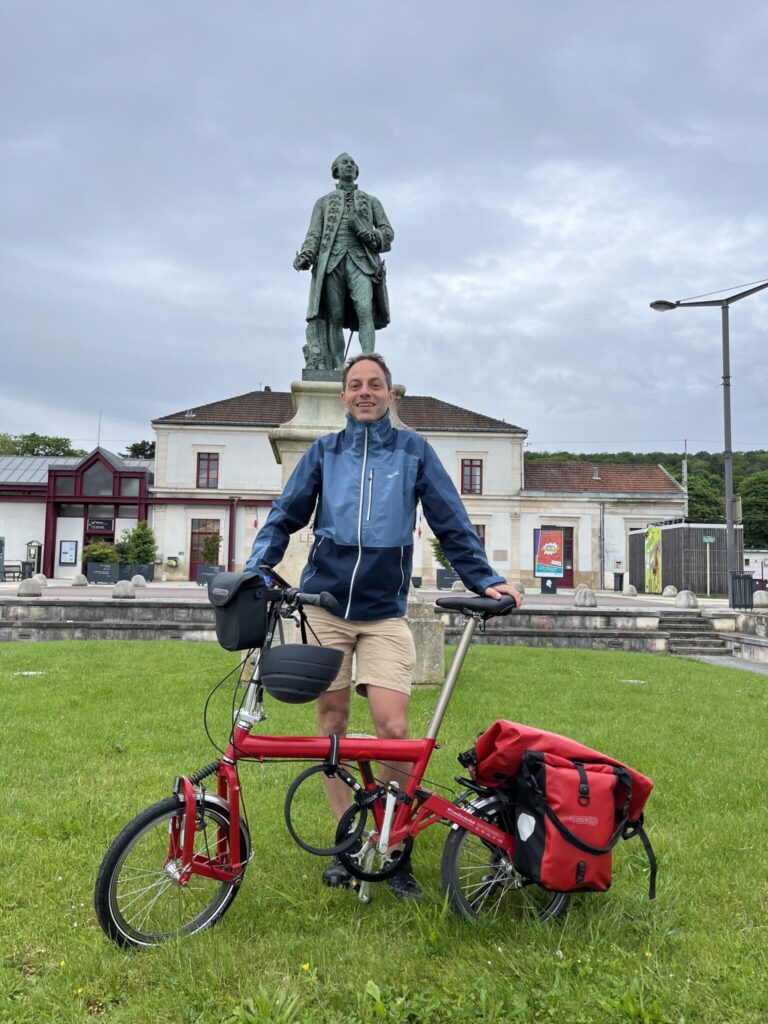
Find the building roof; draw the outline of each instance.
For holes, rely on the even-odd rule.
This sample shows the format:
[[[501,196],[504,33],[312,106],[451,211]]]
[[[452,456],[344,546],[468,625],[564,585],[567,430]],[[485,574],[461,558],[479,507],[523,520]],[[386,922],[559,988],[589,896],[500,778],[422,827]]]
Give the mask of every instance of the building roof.
[[[153,466],[152,460],[147,460],[121,457],[99,446],[85,456],[54,457],[50,456],[0,456],[0,484],[22,484],[47,485],[49,469],[74,469],[98,451],[118,470],[150,470]]]
[[[153,420],[153,425],[230,426],[276,427],[291,419],[294,414],[291,392],[264,390],[252,392],[170,414]],[[442,432],[526,433],[524,428],[430,397],[405,395],[397,408],[402,421],[417,431]]]
[[[646,494],[680,496],[684,493],[683,487],[662,466],[600,463],[573,461],[560,462],[540,460],[526,460],[524,468],[524,493],[529,492]]]

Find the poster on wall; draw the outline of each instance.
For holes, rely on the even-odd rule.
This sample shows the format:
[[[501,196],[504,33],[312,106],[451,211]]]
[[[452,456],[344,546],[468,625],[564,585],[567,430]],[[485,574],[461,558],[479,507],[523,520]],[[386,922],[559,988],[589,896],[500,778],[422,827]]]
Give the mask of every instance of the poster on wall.
[[[645,593],[661,594],[662,590],[662,563],[661,526],[652,526],[647,529],[645,536]]]
[[[77,556],[78,542],[73,540],[61,540],[59,544],[59,565],[75,565],[77,562]]]
[[[564,541],[564,530],[546,529],[538,529],[534,529],[534,544],[535,556],[534,577],[551,577],[562,578],[564,574],[564,559],[563,555]]]

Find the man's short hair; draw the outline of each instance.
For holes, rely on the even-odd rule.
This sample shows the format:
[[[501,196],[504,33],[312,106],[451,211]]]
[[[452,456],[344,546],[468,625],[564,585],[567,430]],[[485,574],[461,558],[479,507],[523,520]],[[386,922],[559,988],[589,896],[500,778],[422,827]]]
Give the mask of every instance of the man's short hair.
[[[361,361],[366,360],[372,361],[378,365],[382,371],[384,375],[388,392],[392,390],[392,377],[391,372],[382,356],[376,353],[367,354],[361,353],[348,359],[344,366],[342,382],[342,390],[346,390],[347,381],[349,372],[354,365]]]
[[[336,180],[339,176],[339,172],[338,165],[341,160],[345,158],[353,159],[352,160],[355,166],[355,181],[359,175],[359,167],[354,159],[348,153],[344,152],[336,157],[332,164],[331,170],[332,176]]]

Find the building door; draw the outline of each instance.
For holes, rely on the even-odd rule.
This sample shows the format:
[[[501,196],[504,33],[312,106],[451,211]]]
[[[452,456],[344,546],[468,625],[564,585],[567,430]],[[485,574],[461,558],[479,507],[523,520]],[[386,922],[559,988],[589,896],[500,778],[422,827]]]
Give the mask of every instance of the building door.
[[[197,565],[205,564],[206,560],[203,555],[203,545],[206,537],[211,535],[218,536],[220,532],[220,519],[192,519],[191,524],[189,579],[195,582],[197,578]]]

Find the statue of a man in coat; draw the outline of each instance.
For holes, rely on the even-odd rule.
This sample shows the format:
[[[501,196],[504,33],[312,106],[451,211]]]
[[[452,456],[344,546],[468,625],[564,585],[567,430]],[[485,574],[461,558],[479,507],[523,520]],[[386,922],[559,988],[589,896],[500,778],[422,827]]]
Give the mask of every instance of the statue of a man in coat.
[[[359,173],[358,165],[348,153],[342,153],[332,162],[331,173],[337,181],[335,190],[320,198],[314,206],[307,235],[293,263],[295,270],[313,269],[307,316],[306,369],[338,370],[343,367],[345,352],[343,328],[358,332],[363,353],[369,354],[375,350],[375,331],[384,328],[390,321],[385,266],[379,254],[390,250],[394,232],[378,199],[358,189],[355,183]]]

